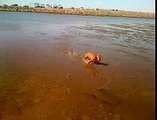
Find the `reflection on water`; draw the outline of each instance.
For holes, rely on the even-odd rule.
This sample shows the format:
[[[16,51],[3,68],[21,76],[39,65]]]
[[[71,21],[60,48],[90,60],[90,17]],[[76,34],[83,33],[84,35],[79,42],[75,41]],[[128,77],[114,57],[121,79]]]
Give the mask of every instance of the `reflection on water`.
[[[85,66],[85,67],[87,71],[88,72],[92,74],[96,77],[100,77],[101,76],[101,72],[98,70],[96,68],[93,64],[88,64],[86,65]]]
[[[155,119],[155,87],[154,66],[155,24],[153,19],[124,18],[114,17],[98,17],[80,16],[60,15],[28,13],[0,12],[0,120],[74,120],[151,120]],[[91,65],[82,63],[83,54],[87,52],[100,53],[102,57],[102,62]]]

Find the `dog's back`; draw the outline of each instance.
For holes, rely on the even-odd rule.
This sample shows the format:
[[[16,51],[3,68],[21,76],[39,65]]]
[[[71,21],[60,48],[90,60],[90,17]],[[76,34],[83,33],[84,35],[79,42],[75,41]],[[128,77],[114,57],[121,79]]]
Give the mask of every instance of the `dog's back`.
[[[97,62],[95,61],[100,61],[100,55],[98,54],[95,55],[95,54],[88,52],[87,52],[84,57],[90,60],[90,61]]]

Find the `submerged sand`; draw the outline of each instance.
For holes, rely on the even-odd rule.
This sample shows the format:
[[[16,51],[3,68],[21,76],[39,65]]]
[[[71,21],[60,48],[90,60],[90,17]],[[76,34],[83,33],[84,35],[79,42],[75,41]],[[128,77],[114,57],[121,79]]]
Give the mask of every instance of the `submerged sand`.
[[[118,45],[111,40],[103,42],[102,38],[106,38],[100,34],[92,34],[93,27],[84,27],[73,26],[60,29],[56,29],[60,32],[53,35],[46,33],[39,29],[39,31],[28,33],[24,31],[16,37],[13,32],[8,32],[7,25],[3,31],[3,40],[0,41],[0,110],[0,119],[3,120],[76,120],[153,120],[155,113],[155,104],[154,100],[155,96],[154,83],[154,63],[152,55],[148,54],[148,48],[147,50],[140,48],[144,51],[142,55],[135,50],[129,47],[130,43],[126,43],[126,46],[119,49],[120,45]],[[88,51],[101,54],[102,56],[102,63],[105,63],[109,65],[85,65],[82,60],[84,53]],[[88,30],[90,29],[90,33],[81,31]],[[107,29],[96,29],[102,32],[102,31]],[[119,35],[124,34],[122,30]],[[8,33],[13,36],[7,36]]]

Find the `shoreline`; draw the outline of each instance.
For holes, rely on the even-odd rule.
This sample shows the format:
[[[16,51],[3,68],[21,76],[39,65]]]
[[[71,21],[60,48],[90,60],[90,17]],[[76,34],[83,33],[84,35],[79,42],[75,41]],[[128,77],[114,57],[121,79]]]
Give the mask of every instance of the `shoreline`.
[[[61,9],[57,8],[34,8],[30,7],[32,8],[21,7],[5,6],[0,6],[0,11],[18,12],[25,12],[42,13],[59,14],[71,15],[75,15],[90,16],[98,16],[103,17],[107,16],[114,17],[123,17],[138,18],[142,18],[155,19],[155,13],[138,12],[126,11],[120,11],[106,10],[102,10],[88,9],[84,9],[74,8],[76,9],[69,8],[65,8]]]

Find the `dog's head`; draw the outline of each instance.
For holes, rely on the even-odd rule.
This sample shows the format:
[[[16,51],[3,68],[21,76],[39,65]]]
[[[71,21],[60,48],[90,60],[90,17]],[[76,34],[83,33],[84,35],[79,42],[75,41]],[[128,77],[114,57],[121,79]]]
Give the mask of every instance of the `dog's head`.
[[[97,60],[98,61],[102,60],[101,59],[101,55],[100,54],[96,54]]]

